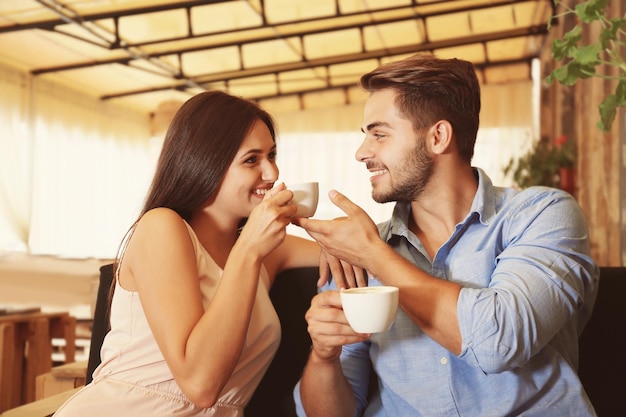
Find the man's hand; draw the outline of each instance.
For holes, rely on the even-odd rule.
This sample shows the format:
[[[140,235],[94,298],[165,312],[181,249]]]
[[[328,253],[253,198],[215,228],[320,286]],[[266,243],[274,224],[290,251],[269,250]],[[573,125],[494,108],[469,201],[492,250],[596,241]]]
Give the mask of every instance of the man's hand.
[[[335,190],[329,191],[329,197],[334,204],[347,214],[347,217],[342,217],[331,220],[321,220],[305,218],[292,218],[292,223],[304,228],[310,236],[316,240],[327,254],[331,255],[349,265],[366,269],[368,260],[376,254],[376,245],[382,243],[376,226],[366,212],[342,194]],[[334,270],[330,259],[328,262]],[[335,264],[334,269],[339,268]]]
[[[317,295],[312,299],[311,306],[305,316],[308,326],[308,331],[312,339],[314,354],[320,359],[324,361],[332,361],[337,359],[341,353],[341,347],[346,344],[350,344],[363,341],[368,339],[370,335],[355,333],[349,325],[342,309],[340,295],[339,291],[328,290]]]
[[[317,286],[321,287],[327,283],[334,279],[337,289],[360,287],[364,287],[368,285],[366,270],[349,264],[328,253],[322,248],[319,267],[320,275]]]

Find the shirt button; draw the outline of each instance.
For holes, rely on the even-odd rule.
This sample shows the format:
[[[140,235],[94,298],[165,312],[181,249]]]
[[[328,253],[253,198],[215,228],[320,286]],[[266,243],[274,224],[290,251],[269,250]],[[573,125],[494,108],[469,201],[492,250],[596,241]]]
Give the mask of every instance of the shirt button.
[[[447,358],[443,357],[440,360],[440,364],[443,365],[447,364]]]

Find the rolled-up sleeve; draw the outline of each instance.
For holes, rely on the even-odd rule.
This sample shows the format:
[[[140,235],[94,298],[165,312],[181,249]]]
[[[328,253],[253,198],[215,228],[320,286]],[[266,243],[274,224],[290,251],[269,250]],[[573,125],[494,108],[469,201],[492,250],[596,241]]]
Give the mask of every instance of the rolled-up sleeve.
[[[577,203],[566,193],[556,191],[535,194],[500,221],[491,238],[500,238],[499,246],[504,248],[495,258],[488,285],[484,287],[467,285],[460,292],[457,310],[463,346],[460,358],[487,373],[498,373],[521,366],[553,340],[556,335],[566,329],[562,340],[553,341],[557,343],[569,342],[576,345],[578,334],[588,319],[597,292],[598,270],[589,255],[588,232],[585,220]]]

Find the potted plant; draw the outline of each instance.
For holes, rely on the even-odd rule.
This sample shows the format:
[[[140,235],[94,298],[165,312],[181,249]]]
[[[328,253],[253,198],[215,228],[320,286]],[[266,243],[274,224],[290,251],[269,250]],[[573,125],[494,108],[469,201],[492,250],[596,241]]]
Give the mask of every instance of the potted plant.
[[[526,154],[519,158],[512,158],[504,169],[505,175],[511,175],[514,182],[519,188],[526,188],[530,186],[539,185],[561,188],[573,194],[575,189],[574,178],[574,173],[576,158],[576,149],[574,141],[568,141],[564,134],[551,141],[547,138],[540,139]]]
[[[556,160],[558,168],[558,176],[559,180],[558,187],[572,194],[575,192],[575,173],[576,153],[576,149],[574,141],[568,141],[566,135],[561,135],[555,139],[552,151]]]

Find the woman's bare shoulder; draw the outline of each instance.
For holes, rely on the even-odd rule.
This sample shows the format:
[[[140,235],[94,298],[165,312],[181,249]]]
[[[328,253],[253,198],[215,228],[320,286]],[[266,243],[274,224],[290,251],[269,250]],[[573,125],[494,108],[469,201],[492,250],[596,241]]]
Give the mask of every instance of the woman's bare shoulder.
[[[147,211],[146,213],[141,216],[138,223],[150,223],[157,222],[155,223],[166,222],[184,222],[181,216],[175,211],[169,208],[163,207],[158,207]]]
[[[185,221],[174,211],[166,208],[156,208],[145,213],[137,223],[135,230],[128,243],[121,272],[125,270],[129,273],[126,283],[127,289],[136,290],[139,284],[135,277],[149,277],[152,282],[160,273],[173,267],[178,270],[183,270],[183,265],[189,265],[189,269],[195,266],[195,248]]]
[[[190,234],[186,223],[180,215],[171,209],[165,208],[155,208],[145,213],[138,221],[134,232],[129,244],[129,250],[138,246],[142,248],[142,251],[153,250],[164,250],[171,251],[186,250],[191,243]]]
[[[148,211],[141,217],[137,223],[135,234],[140,233],[146,233],[150,235],[171,234],[177,235],[178,234],[184,232],[183,235],[188,234],[186,223],[181,216],[172,209],[160,207]]]

